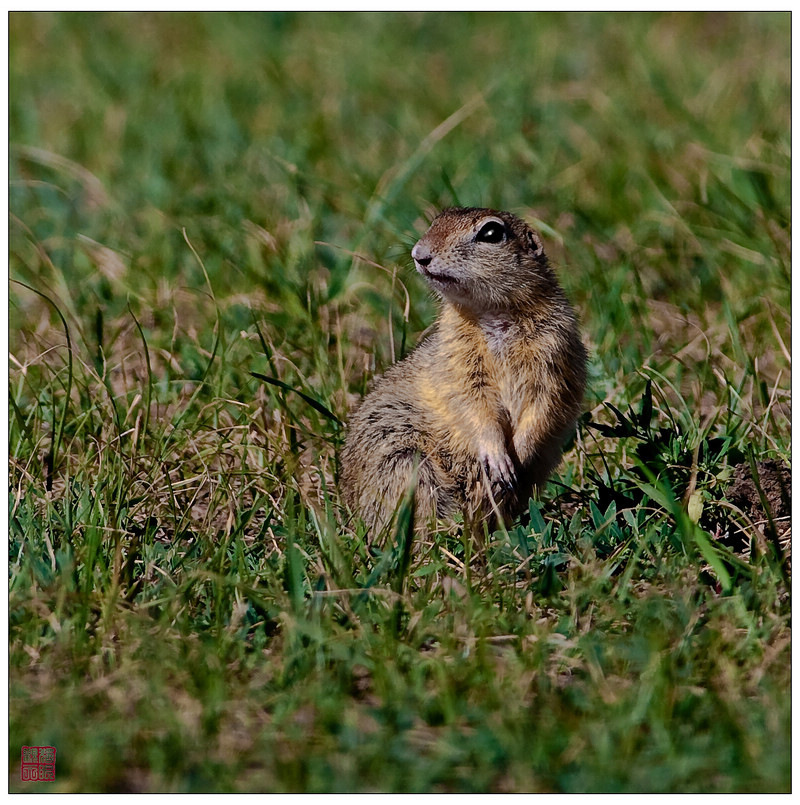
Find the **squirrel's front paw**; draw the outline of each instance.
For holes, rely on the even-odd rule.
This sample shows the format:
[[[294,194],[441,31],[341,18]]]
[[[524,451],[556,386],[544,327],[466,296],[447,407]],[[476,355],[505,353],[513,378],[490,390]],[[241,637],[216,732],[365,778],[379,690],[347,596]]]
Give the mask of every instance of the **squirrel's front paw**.
[[[515,492],[517,484],[516,470],[513,461],[509,455],[504,453],[485,454],[481,455],[483,469],[490,484],[493,489],[497,489],[503,494]]]

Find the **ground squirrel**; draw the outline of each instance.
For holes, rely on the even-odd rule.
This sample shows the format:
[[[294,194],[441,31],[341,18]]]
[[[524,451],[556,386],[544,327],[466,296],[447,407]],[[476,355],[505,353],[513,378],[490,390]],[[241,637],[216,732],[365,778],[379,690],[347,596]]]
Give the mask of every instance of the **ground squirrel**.
[[[416,267],[441,299],[441,313],[431,333],[404,359],[389,368],[351,417],[341,459],[341,484],[346,503],[374,529],[386,526],[415,478],[417,517],[448,516],[460,511],[469,519],[512,517],[526,508],[532,488],[541,485],[559,462],[563,439],[580,414],[585,382],[586,353],[579,334],[575,315],[547,260],[540,237],[522,220],[507,212],[475,208],[451,208],[439,214],[411,252]]]

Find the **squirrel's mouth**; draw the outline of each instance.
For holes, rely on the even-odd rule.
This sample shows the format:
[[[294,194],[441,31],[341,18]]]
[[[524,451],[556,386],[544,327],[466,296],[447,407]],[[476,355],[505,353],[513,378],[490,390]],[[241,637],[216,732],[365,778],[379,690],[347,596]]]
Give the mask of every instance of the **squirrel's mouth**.
[[[431,271],[426,267],[417,262],[418,270],[429,280],[440,283],[443,285],[448,285],[457,284],[458,280],[450,275],[437,273]]]

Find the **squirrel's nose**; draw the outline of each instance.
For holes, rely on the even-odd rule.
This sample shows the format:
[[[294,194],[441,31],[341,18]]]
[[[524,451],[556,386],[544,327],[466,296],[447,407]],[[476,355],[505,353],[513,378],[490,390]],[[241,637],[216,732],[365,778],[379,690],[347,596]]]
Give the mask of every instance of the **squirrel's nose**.
[[[420,246],[418,242],[411,251],[412,257],[420,266],[426,267],[431,263],[433,256],[425,249]]]

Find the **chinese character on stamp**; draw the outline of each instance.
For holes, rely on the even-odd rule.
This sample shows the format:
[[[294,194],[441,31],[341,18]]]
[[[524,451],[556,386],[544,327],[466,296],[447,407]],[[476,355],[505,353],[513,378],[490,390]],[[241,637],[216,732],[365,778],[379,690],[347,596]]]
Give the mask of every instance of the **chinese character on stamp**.
[[[56,748],[51,746],[23,746],[21,753],[21,780],[27,782],[40,781],[55,781]]]

